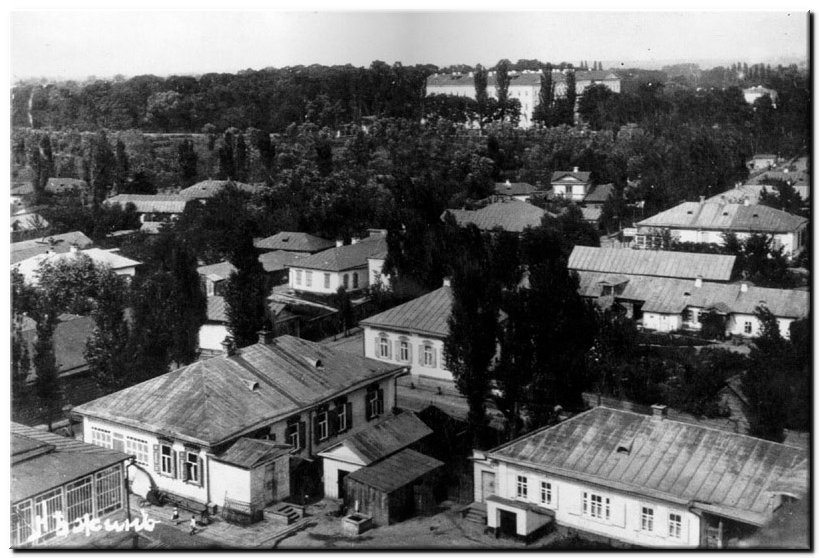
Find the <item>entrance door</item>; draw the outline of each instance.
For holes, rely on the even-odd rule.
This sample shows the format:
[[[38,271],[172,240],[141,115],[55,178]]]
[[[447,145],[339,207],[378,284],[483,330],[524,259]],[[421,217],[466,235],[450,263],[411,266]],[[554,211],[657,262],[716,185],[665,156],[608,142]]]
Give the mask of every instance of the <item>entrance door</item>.
[[[338,469],[337,473],[338,483],[337,494],[338,492],[338,498],[343,500],[346,494],[345,489],[345,481],[346,476],[351,472]]]
[[[485,502],[487,497],[495,494],[495,473],[487,471],[482,471],[481,477],[482,487],[482,497]]]
[[[264,499],[266,505],[274,502],[276,498],[275,468],[275,461],[270,463],[266,464],[264,472]]]
[[[517,514],[506,510],[498,510],[499,518],[499,531],[502,536],[515,536],[517,533]]]

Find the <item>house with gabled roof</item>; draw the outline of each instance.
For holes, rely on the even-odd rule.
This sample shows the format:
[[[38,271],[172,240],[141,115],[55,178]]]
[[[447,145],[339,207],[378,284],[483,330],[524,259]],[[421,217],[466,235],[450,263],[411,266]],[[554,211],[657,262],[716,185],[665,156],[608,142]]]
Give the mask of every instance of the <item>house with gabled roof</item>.
[[[140,194],[118,194],[105,200],[104,205],[111,207],[117,205],[124,209],[129,205],[133,206],[142,226],[147,224],[146,229],[160,228],[161,224],[176,221],[184,212],[186,207],[190,200],[180,195],[172,194],[156,194],[152,195]]]
[[[498,534],[533,539],[555,524],[634,546],[658,548],[723,548],[734,538],[770,522],[777,507],[790,498],[806,498],[809,488],[807,480],[808,456],[806,450],[722,430],[667,419],[665,406],[656,405],[652,416],[598,406],[555,425],[544,427],[491,450],[474,452],[475,502],[485,508],[487,527]]]
[[[284,251],[311,254],[316,253],[331,248],[336,244],[332,241],[317,236],[301,232],[283,231],[268,237],[254,240],[254,245],[258,250],[269,251]]]
[[[553,171],[551,179],[552,192],[555,197],[568,199],[579,203],[583,201],[591,189],[591,181],[590,172],[580,171],[579,167],[575,167],[570,171]]]
[[[57,253],[70,252],[72,245],[80,249],[85,249],[93,246],[93,241],[80,231],[71,232],[17,242],[11,243],[11,263],[15,264],[38,255],[50,252]]]
[[[445,279],[442,287],[415,299],[362,320],[360,324],[364,331],[364,356],[387,362],[409,366],[413,375],[453,381],[452,373],[445,367],[443,343],[449,332],[448,320],[451,314],[452,302],[452,292],[449,280]]]
[[[119,249],[110,249],[90,248],[83,250],[78,249],[76,245],[70,245],[68,251],[58,253],[54,252],[49,252],[36,255],[12,265],[24,278],[29,283],[35,285],[39,282],[39,270],[44,263],[55,264],[59,262],[69,262],[85,257],[89,258],[95,265],[109,268],[117,275],[129,280],[136,275],[136,270],[142,263],[119,254]]]
[[[259,462],[247,463],[236,455],[245,455],[232,447],[242,439],[261,440],[290,445],[291,486],[319,486],[316,455],[351,435],[359,433],[387,418],[395,406],[395,379],[406,372],[404,366],[384,363],[287,335],[273,338],[270,332],[260,332],[260,342],[238,350],[227,343],[223,355],[200,361],[74,408],[74,413],[82,417],[84,438],[97,445],[110,448],[124,440],[133,445],[139,467],[132,474],[133,491],[143,495],[151,487],[170,493],[193,509],[216,508],[229,504],[243,508],[249,516],[257,516],[259,502],[266,504],[277,497],[265,491],[274,489],[266,484],[245,486],[235,479],[250,481],[257,476],[230,472],[229,467],[252,468]]]
[[[538,190],[537,187],[525,182],[512,182],[508,180],[502,183],[495,183],[494,192],[494,196],[510,198],[527,203]]]
[[[734,233],[741,241],[754,234],[768,235],[772,238],[774,247],[782,247],[784,254],[790,257],[797,255],[806,245],[808,220],[784,211],[761,205],[748,205],[741,203],[707,202],[702,196],[699,202],[684,202],[674,207],[636,223],[637,233],[635,240],[636,246],[642,248],[661,248],[666,236],[675,241],[705,244],[711,243],[720,245],[724,243],[723,234]]]

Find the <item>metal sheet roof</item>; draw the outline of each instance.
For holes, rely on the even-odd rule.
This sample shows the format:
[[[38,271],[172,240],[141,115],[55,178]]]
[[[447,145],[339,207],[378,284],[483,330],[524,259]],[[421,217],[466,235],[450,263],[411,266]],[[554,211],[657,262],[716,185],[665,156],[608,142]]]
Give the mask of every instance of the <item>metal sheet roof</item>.
[[[306,233],[298,232],[283,231],[274,235],[258,240],[254,243],[257,248],[267,250],[279,250],[314,253],[333,247],[336,244],[332,241]]]
[[[366,358],[305,340],[286,335],[275,338],[271,344],[255,344],[239,350],[232,356],[223,355],[203,360],[77,407],[76,413],[204,444],[216,444],[240,435],[249,430],[290,415],[379,379],[403,371],[402,367]],[[315,365],[316,360],[322,362],[321,368]]]
[[[699,276],[708,281],[729,281],[737,256],[652,250],[636,250],[621,248],[602,248],[582,246],[575,246],[569,258],[568,266],[570,270],[633,275],[639,275],[694,279]]]
[[[613,184],[609,183],[610,184],[604,184],[593,186],[589,193],[584,198],[584,203],[603,204],[614,194],[615,189]]]
[[[779,232],[783,233],[792,232],[807,222],[807,219],[790,214],[786,212],[765,206],[730,203],[698,202],[684,202],[672,208],[637,223],[639,227],[677,228],[692,229],[763,232],[772,233]]]
[[[55,356],[59,373],[64,373],[85,367],[87,363],[84,354],[86,343],[93,331],[95,323],[92,317],[67,314],[60,315],[53,336],[53,343]],[[28,347],[29,355],[34,355],[34,345],[37,338],[35,325],[33,321],[23,326],[22,336]],[[30,374],[34,375],[34,363],[30,362]]]
[[[708,509],[726,517],[753,524],[763,524],[772,513],[770,496],[775,482],[782,478],[792,478],[791,472],[805,462],[808,453],[801,449],[729,432],[671,420],[603,407],[597,407],[554,426],[539,430],[490,451],[489,457],[521,464],[549,473],[566,476],[577,480],[681,504]],[[795,487],[805,493],[808,488],[806,483]],[[617,451],[621,447],[631,448],[628,452]]]
[[[357,470],[347,475],[349,479],[365,484],[386,493],[390,493],[412,482],[430,472],[444,466],[442,462],[410,449],[405,449],[398,453],[374,464]]]
[[[463,210],[453,209],[447,210],[455,219],[460,226],[465,226],[469,224],[475,224],[479,229],[488,231],[498,227],[506,231],[515,232],[521,232],[527,227],[538,227],[547,211],[531,204],[513,199],[490,204],[477,210]]]
[[[90,444],[77,440],[12,422],[11,427],[12,438],[11,497],[12,503],[31,497],[129,458],[128,454]]]
[[[584,183],[590,182],[590,172],[584,171],[555,171],[552,173],[551,182],[553,183],[563,181],[567,179],[575,179],[570,182],[574,182],[574,180]]]
[[[407,411],[397,415],[392,416],[381,422],[347,438],[338,444],[346,447],[360,457],[363,463],[367,465],[384,458],[432,434],[432,430],[412,412]],[[332,453],[332,447],[321,453]]]
[[[293,267],[326,271],[340,271],[368,266],[368,258],[381,254],[387,250],[386,236],[373,236],[361,240],[353,244],[336,247],[302,258],[288,266]]]
[[[517,182],[513,183],[495,183],[495,194],[500,195],[516,196],[525,195],[529,195],[537,191],[536,187],[528,183],[522,182]]]
[[[183,213],[189,200],[179,195],[161,194],[151,195],[129,194],[120,194],[104,200],[105,205],[113,205],[120,204],[123,208],[129,203],[134,205],[137,213],[160,213],[179,214]]]
[[[11,263],[14,264],[40,254],[44,254],[50,251],[57,253],[68,252],[72,244],[77,244],[78,248],[82,249],[93,246],[93,242],[82,232],[76,231],[67,233],[13,243],[11,245]]]
[[[449,334],[448,321],[451,313],[452,303],[452,296],[451,287],[445,285],[439,289],[373,316],[361,321],[360,325],[378,328],[385,328],[405,332],[409,332],[438,337],[445,337]]]
[[[206,316],[208,321],[227,323],[226,304],[223,296],[211,296],[207,297],[206,306]]]
[[[217,460],[244,468],[250,469],[274,459],[283,455],[288,455],[293,449],[292,445],[283,444],[265,440],[248,438],[240,438],[227,450],[218,456],[215,456]]]

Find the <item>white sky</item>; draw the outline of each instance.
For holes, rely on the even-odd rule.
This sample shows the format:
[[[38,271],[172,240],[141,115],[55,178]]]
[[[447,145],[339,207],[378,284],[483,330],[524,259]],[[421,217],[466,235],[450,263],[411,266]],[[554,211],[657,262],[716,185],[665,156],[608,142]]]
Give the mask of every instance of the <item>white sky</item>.
[[[457,63],[492,65],[500,59],[534,58],[555,62],[604,61],[607,67],[639,61],[659,63],[669,61],[764,62],[776,63],[783,58],[804,58],[808,52],[806,12],[604,12],[596,11],[574,12],[361,12],[203,11],[74,11],[11,11],[11,81],[27,77],[84,78],[88,76],[197,74],[314,63],[368,65],[373,59],[408,64],[431,63],[441,66]]]

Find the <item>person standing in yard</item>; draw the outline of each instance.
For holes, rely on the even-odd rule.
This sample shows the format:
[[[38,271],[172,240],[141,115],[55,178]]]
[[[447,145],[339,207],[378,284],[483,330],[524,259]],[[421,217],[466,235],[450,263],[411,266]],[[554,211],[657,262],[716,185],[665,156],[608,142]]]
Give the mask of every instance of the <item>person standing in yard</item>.
[[[179,525],[179,512],[178,507],[175,506],[173,510],[172,519],[173,520],[175,525]]]
[[[189,535],[194,535],[196,531],[197,527],[196,517],[194,514],[191,518],[190,523],[190,531]]]

